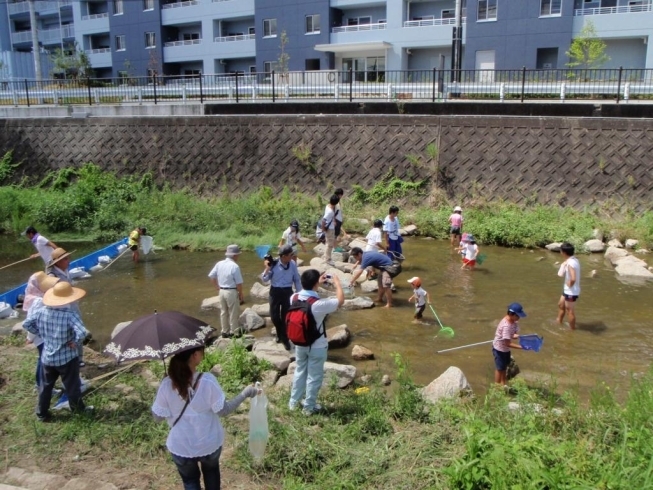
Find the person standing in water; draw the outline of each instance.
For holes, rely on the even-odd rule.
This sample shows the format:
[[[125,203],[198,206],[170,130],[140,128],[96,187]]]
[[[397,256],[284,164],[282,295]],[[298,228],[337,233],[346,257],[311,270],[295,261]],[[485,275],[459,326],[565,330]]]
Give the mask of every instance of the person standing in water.
[[[558,308],[557,323],[562,324],[565,314],[567,314],[570,330],[576,330],[576,324],[575,305],[580,295],[580,264],[578,260],[574,255],[575,251],[574,246],[567,242],[561,244],[560,251],[561,255],[566,259],[561,265],[558,272],[558,277],[564,277],[563,292],[558,303]]]

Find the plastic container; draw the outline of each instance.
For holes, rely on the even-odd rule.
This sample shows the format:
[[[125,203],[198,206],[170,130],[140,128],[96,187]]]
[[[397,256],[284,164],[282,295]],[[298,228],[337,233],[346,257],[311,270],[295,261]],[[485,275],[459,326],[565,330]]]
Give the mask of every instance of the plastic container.
[[[531,350],[535,352],[539,352],[542,346],[543,342],[543,338],[535,334],[528,335],[523,335],[519,337],[519,343],[523,350]]]

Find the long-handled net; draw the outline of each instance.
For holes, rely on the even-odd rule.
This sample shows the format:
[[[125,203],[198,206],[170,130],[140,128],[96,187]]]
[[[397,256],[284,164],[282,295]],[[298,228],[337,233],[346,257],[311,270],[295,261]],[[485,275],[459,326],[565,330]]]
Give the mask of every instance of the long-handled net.
[[[429,303],[429,306],[440,326],[440,330],[437,334],[436,337],[441,335],[444,337],[449,338],[453,338],[455,334],[454,330],[450,327],[446,326],[443,325],[433,307]]]
[[[261,259],[263,259],[268,252],[269,252],[272,247],[271,245],[260,245],[255,248],[257,256]]]
[[[485,261],[487,257],[486,254],[481,253],[481,254],[478,255],[476,259],[476,263],[479,265],[482,265]]]

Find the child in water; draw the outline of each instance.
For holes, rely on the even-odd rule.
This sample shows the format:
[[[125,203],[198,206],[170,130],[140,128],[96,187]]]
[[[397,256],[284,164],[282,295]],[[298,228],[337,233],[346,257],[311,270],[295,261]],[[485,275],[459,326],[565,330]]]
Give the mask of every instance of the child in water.
[[[429,293],[424,290],[421,286],[421,279],[418,277],[413,277],[407,281],[407,282],[413,286],[413,294],[408,300],[408,302],[412,302],[414,299],[415,304],[415,308],[414,319],[417,320],[421,319],[427,303],[430,304],[430,297]]]
[[[476,264],[476,259],[479,253],[479,248],[475,241],[474,235],[468,235],[467,240],[461,248],[463,255],[463,264],[461,269],[468,269],[473,270]]]
[[[520,303],[511,303],[508,307],[506,314],[497,327],[492,349],[495,362],[495,383],[503,385],[507,384],[507,371],[510,364],[511,355],[510,348],[522,349],[521,344],[513,342],[514,339],[518,339],[519,327],[518,320],[527,316]]]

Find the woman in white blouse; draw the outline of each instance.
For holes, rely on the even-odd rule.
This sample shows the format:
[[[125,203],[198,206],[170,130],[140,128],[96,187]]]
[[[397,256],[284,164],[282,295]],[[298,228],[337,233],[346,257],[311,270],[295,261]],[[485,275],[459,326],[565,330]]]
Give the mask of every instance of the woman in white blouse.
[[[226,400],[224,393],[217,380],[211,373],[200,373],[196,371],[204,356],[204,346],[181,352],[172,357],[168,370],[168,376],[162,381],[152,408],[155,419],[168,421],[170,429],[166,444],[178,469],[185,490],[201,490],[200,476],[202,476],[206,490],[220,490],[219,460],[224,438],[224,431],[219,417],[229,415],[248,397],[256,397],[257,389],[253,386],[249,386],[231,400]]]

